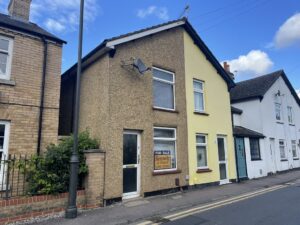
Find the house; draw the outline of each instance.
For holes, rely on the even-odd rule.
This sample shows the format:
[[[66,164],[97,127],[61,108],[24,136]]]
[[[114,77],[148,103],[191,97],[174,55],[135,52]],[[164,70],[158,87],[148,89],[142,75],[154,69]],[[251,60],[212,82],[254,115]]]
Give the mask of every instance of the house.
[[[106,40],[84,57],[82,61],[83,68],[81,82],[79,126],[81,131],[88,129],[91,135],[100,140],[100,147],[106,152],[105,165],[104,176],[104,182],[101,192],[105,201],[118,200],[139,196],[147,196],[158,193],[179,189],[188,186],[191,178],[195,183],[220,181],[219,166],[228,166],[230,171],[226,178],[235,178],[234,166],[220,163],[218,159],[217,139],[221,146],[229,151],[228,155],[232,158],[234,151],[230,115],[230,104],[228,91],[234,84],[230,78],[206,46],[186,19],[180,19],[116,37]],[[69,135],[72,131],[72,123],[76,68],[76,64],[62,75],[61,92],[60,125],[59,130],[61,135]],[[203,174],[196,175],[197,165],[196,138],[200,140],[203,134],[207,139],[207,155],[212,158],[208,160],[208,167],[203,167]],[[194,115],[195,110],[193,96],[195,85],[206,101],[204,110],[196,110],[198,115]],[[217,118],[220,123],[226,127],[211,131],[208,127],[213,118]],[[225,122],[219,117],[221,113],[213,113],[214,107],[221,110],[224,106]],[[222,89],[217,95],[225,102],[217,102],[217,98],[213,97],[214,87]],[[193,164],[193,173],[189,173],[189,159]],[[206,69],[201,69],[197,64],[198,60]],[[189,120],[192,124],[195,120],[197,126],[188,125]],[[201,128],[201,121],[205,121],[205,127]],[[214,179],[206,178],[214,173]],[[234,160],[230,159],[229,162],[234,164]],[[215,172],[207,171],[212,168]]]
[[[283,70],[280,70],[269,74],[237,83],[235,87],[231,90],[231,102],[233,107],[240,110],[233,110],[234,132],[237,151],[237,164],[238,170],[244,171],[243,168],[246,160],[246,166],[248,174],[247,178],[255,178],[278,172],[300,167],[299,157],[300,137],[300,100]],[[244,156],[240,153],[244,151],[246,153]],[[240,177],[245,177],[242,171]]]
[[[7,158],[8,154],[15,155],[30,155],[42,152],[46,145],[57,142],[58,132],[59,104],[61,63],[62,46],[64,41],[49,33],[37,25],[29,21],[30,9],[31,0],[11,0],[8,7],[9,15],[0,14],[0,159]]]
[[[187,33],[184,33],[185,75],[187,113],[188,139],[189,171],[189,185],[198,186],[204,185],[223,184],[228,183],[236,179],[236,172],[235,157],[230,104],[230,94],[229,90],[235,85],[230,75],[220,64],[206,47],[202,47],[203,44],[196,41]]]

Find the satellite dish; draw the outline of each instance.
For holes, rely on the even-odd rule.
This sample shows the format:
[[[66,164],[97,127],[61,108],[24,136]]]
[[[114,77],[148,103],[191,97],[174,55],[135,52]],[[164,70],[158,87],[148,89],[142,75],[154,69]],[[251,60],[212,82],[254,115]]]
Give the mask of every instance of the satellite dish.
[[[149,68],[145,66],[145,65],[142,61],[141,59],[137,58],[138,59],[134,59],[133,66],[140,72],[138,73],[145,74],[143,73],[149,70]]]

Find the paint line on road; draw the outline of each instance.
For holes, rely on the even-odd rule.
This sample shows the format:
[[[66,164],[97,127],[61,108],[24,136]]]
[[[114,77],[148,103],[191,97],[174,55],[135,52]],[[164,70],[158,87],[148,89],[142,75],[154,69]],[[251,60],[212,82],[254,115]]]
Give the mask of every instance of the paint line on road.
[[[262,189],[244,194],[227,199],[220,201],[201,206],[197,207],[169,215],[164,217],[164,218],[169,220],[172,221],[180,219],[194,214],[199,213],[216,208],[230,204],[244,200],[270,192],[284,188],[290,185],[288,182],[287,184],[277,185],[276,185],[272,187]],[[152,225],[157,225],[161,223],[152,223],[154,222],[149,220],[138,224],[139,225],[147,225],[151,224]]]

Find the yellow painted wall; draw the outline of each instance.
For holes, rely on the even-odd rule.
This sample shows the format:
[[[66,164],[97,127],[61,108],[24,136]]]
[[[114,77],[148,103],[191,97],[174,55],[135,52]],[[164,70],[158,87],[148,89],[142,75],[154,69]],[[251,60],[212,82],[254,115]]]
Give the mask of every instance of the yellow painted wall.
[[[189,181],[190,185],[207,183],[220,181],[217,135],[226,135],[227,145],[228,171],[228,179],[236,179],[236,173],[234,147],[231,119],[230,98],[227,85],[223,78],[218,74],[216,70],[201,51],[194,43],[189,34],[185,32],[184,37],[185,72],[186,78],[186,91],[187,113],[188,135],[189,173]],[[202,133],[207,134],[207,150],[208,166],[213,172],[196,173],[197,169],[196,136],[197,133]],[[208,116],[194,114],[193,78],[204,81],[205,112],[209,114]]]

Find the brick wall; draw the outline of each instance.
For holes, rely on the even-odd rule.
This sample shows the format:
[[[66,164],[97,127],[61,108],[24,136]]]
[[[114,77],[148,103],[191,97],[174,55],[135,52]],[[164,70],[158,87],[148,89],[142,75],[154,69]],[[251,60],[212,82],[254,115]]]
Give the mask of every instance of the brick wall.
[[[56,195],[44,195],[28,197],[24,197],[14,198],[6,200],[0,200],[0,225],[14,222],[29,219],[34,217],[43,216],[64,211],[67,205],[68,193],[63,193]],[[92,205],[87,205],[85,197],[85,191],[77,191],[77,204],[79,208],[90,208],[95,207]]]
[[[14,85],[7,85],[0,82],[0,120],[6,120],[10,121],[11,125],[9,140],[9,154],[32,154],[36,153],[37,146],[39,113],[43,63],[43,55],[44,47],[41,39],[0,28],[0,35],[4,35],[13,38],[13,52],[11,70],[11,76],[10,80],[14,82]],[[55,43],[49,43],[48,48],[47,72],[46,76],[44,110],[42,138],[42,152],[48,144],[57,142],[58,122],[59,107],[60,85],[61,63],[62,46]]]

